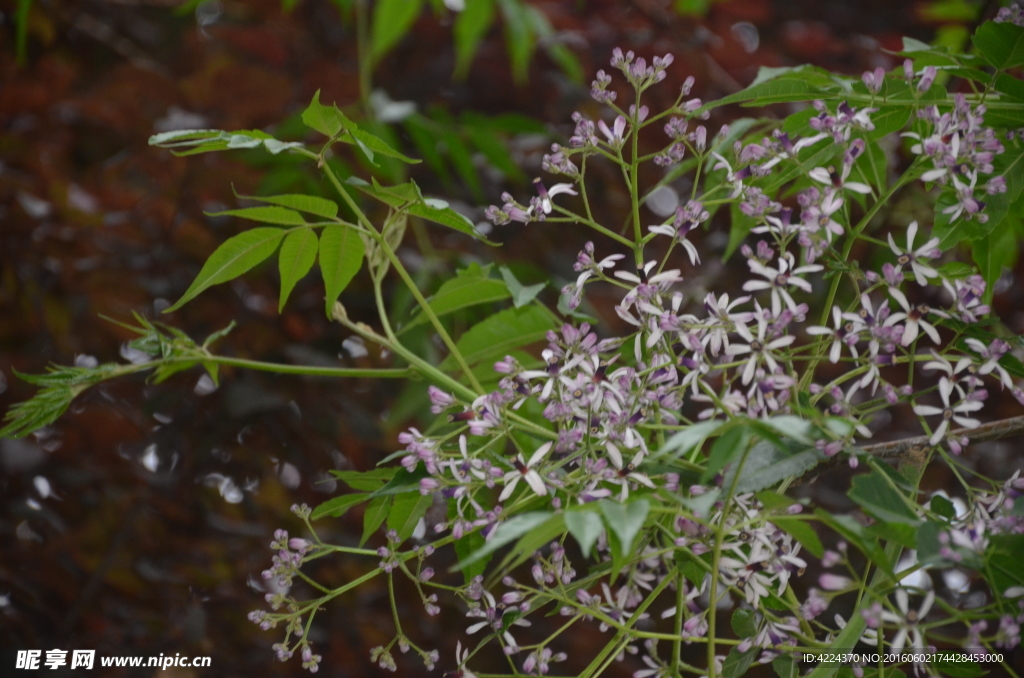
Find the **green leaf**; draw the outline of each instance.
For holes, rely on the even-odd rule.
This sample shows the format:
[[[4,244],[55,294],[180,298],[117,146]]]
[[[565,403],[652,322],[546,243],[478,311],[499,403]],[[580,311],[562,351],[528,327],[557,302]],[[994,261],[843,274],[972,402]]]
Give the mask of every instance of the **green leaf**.
[[[772,667],[778,678],[798,678],[799,672],[796,657],[792,654],[783,654],[772,660]]]
[[[333,138],[339,134],[343,128],[341,120],[337,117],[337,110],[335,106],[326,106],[319,102],[320,90],[317,90],[311,102],[301,115],[302,123],[328,137]]]
[[[504,20],[506,43],[515,83],[523,84],[527,80],[529,65],[536,47],[536,41],[534,33],[531,29],[531,18],[528,13],[533,9],[520,0],[499,0]]]
[[[344,482],[354,489],[366,491],[374,491],[379,489],[394,477],[398,467],[388,467],[384,468],[377,468],[366,471],[347,471],[329,470],[330,474],[335,478]]]
[[[961,661],[949,661],[944,659],[948,653],[944,652],[938,653],[939,660],[931,663],[930,666],[937,673],[934,675],[947,676],[950,678],[978,678],[990,672],[985,670],[977,663],[969,660]]]
[[[319,264],[326,290],[326,314],[330,319],[336,301],[344,290],[361,268],[364,255],[364,244],[356,231],[348,226],[326,226],[321,234],[319,248]]]
[[[1024,570],[1021,566],[1021,555],[1024,551],[1024,535],[1018,534],[992,535],[987,555],[986,572],[990,587],[995,592],[1002,596],[1008,588],[1018,586],[1024,586]]]
[[[411,204],[407,209],[408,214],[425,219],[471,236],[487,244],[494,245],[494,243],[483,236],[468,218],[447,206],[439,208],[441,201],[437,201],[435,206],[428,204]]]
[[[316,520],[328,516],[336,518],[341,517],[348,509],[365,501],[368,496],[368,493],[353,493],[334,497],[322,503],[312,511],[310,518]]]
[[[230,238],[217,248],[205,263],[200,272],[181,298],[173,305],[163,312],[167,313],[176,310],[211,286],[237,278],[271,256],[277,248],[286,231],[282,229],[267,227],[257,227]]]
[[[287,194],[271,196],[250,196],[235,194],[238,198],[268,203],[330,219],[336,218],[338,213],[338,206],[333,201],[319,197],[303,194]]]
[[[789,497],[770,490],[764,490],[756,493],[757,498],[765,509],[769,511],[788,507],[798,502]]]
[[[459,570],[464,569],[469,565],[491,554],[498,549],[546,522],[553,514],[546,511],[536,511],[521,514],[499,524],[490,538],[483,547],[472,553],[467,559],[461,560],[453,569]]]
[[[461,336],[456,344],[457,348],[469,365],[502,358],[512,349],[522,347],[544,339],[548,331],[555,328],[555,321],[547,310],[536,306],[530,306],[520,309],[507,309],[489,317],[472,327]],[[441,364],[441,368],[447,370],[455,369],[455,360],[449,355]]]
[[[813,528],[806,521],[790,517],[780,517],[772,517],[771,522],[779,528],[792,536],[809,552],[817,558],[821,558],[824,552],[824,547],[817,534]]]
[[[468,72],[479,45],[494,22],[496,16],[494,0],[467,0],[463,11],[458,14],[454,22],[453,34],[456,56],[455,78],[461,80],[465,78]]]
[[[454,545],[457,558],[459,562],[465,561],[475,552],[483,547],[486,542],[481,530],[476,530],[455,541]],[[462,568],[465,582],[469,584],[476,576],[484,574],[492,556],[488,555],[469,564]]]
[[[557,513],[537,527],[526,532],[509,551],[496,569],[507,572],[515,569],[524,562],[532,557],[537,551],[553,541],[557,540],[566,530],[562,513]]]
[[[975,273],[975,268],[963,262],[950,261],[937,268],[938,272],[945,278],[954,279],[964,279]]]
[[[395,494],[392,507],[387,516],[387,528],[398,531],[399,543],[403,542],[412,535],[419,521],[425,514],[427,510],[432,504],[433,499],[431,494],[424,495],[418,492],[414,493]]]
[[[458,272],[457,277],[445,281],[434,295],[428,299],[428,303],[433,312],[439,317],[476,305],[503,300],[510,297],[509,290],[503,281],[487,277],[485,269],[474,263],[468,269]],[[402,328],[402,332],[428,321],[426,314],[419,313]]]
[[[950,500],[941,495],[936,495],[931,498],[930,503],[931,510],[942,517],[948,520],[952,520],[956,518],[956,509]]]
[[[508,149],[505,141],[485,117],[471,113],[467,113],[462,116],[463,127],[476,149],[483,154],[490,164],[506,175],[511,181],[520,182],[525,181],[525,176]]]
[[[594,510],[582,509],[566,511],[564,515],[565,524],[570,533],[577,540],[584,558],[589,558],[591,549],[600,535],[604,530],[604,526],[600,516]]]
[[[808,66],[801,66],[793,69],[772,78],[758,82],[736,93],[715,101],[707,108],[736,103],[743,103],[749,106],[763,106],[768,104],[801,101],[809,101],[819,98],[827,91],[826,87],[832,83],[831,76],[820,69]]]
[[[729,428],[712,446],[705,470],[701,476],[701,484],[706,483],[715,477],[715,475],[746,451],[750,438],[750,432],[745,426],[740,425]]]
[[[515,308],[520,308],[532,302],[546,285],[546,283],[541,283],[529,286],[523,286],[518,280],[509,268],[503,266],[499,269],[508,290],[512,296]]]
[[[626,504],[622,504],[614,501],[604,500],[600,502],[600,507],[608,527],[618,538],[621,550],[620,555],[627,558],[631,552],[633,541],[642,528],[650,510],[650,502],[644,498]]]
[[[371,500],[364,514],[364,526],[362,535],[360,541],[360,547],[377,531],[384,522],[387,516],[392,503],[393,496],[380,496]]]
[[[290,231],[283,241],[279,255],[279,270],[281,281],[281,291],[279,299],[279,313],[281,312],[295,284],[310,271],[316,259],[318,247],[318,240],[316,234],[311,229],[306,228]]]
[[[990,21],[983,24],[977,31],[971,40],[988,63],[998,70],[1004,70],[1018,66],[1024,65],[1024,27],[1017,26],[1010,22],[998,23]]]
[[[752,610],[737,608],[733,613],[731,620],[731,626],[737,637],[741,639],[753,637],[757,632],[756,617],[756,613]]]
[[[228,210],[220,212],[205,212],[209,216],[217,217],[226,216],[235,216],[254,221],[291,226],[301,226],[307,223],[297,211],[278,206],[262,206]]]
[[[335,106],[328,106],[320,103],[319,98],[320,92],[318,89],[309,105],[301,115],[302,121],[309,127],[332,139],[342,142],[356,145],[363,151],[370,163],[374,164],[374,154],[378,153],[411,164],[419,163],[420,160],[410,158],[397,151],[377,136],[360,128]],[[409,0],[411,4],[419,0]]]
[[[689,426],[670,437],[658,452],[658,456],[665,454],[677,457],[685,455],[694,449],[700,447],[708,437],[715,433],[723,424],[719,421],[703,421]]]
[[[801,475],[813,468],[823,459],[823,454],[813,447],[802,449],[798,452],[792,452],[765,441],[759,441],[749,452],[736,486],[736,492],[745,492],[756,491],[776,484],[787,478]],[[729,486],[736,471],[730,469],[725,478],[725,487]]]
[[[372,22],[371,35],[371,50],[374,61],[379,61],[382,56],[392,48],[407,34],[419,15],[422,7],[422,0],[378,0],[375,4]]]
[[[907,504],[905,499],[877,470],[873,470],[870,474],[860,475],[853,479],[851,489],[848,493],[848,497],[856,503],[868,514],[881,521],[902,523],[915,526],[921,522],[917,515]]]
[[[723,662],[722,671],[723,678],[738,678],[744,674],[750,667],[761,649],[755,646],[750,648],[744,652],[739,652],[737,647],[733,647]]]

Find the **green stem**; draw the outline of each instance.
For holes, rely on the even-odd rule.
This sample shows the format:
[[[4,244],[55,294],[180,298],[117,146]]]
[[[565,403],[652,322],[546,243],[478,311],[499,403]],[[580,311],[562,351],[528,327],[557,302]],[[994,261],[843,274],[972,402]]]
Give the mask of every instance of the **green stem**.
[[[369,234],[379,246],[418,303],[422,311],[434,327],[475,391],[474,397],[485,392],[466,362],[463,356],[403,265],[383,236],[375,229],[365,214],[358,206],[328,164],[322,162],[322,168],[337,191]],[[438,379],[444,374],[432,366],[428,368]],[[392,347],[397,353],[401,345],[396,341],[391,341]],[[419,365],[429,365],[420,359]],[[405,355],[412,354],[405,349]]]

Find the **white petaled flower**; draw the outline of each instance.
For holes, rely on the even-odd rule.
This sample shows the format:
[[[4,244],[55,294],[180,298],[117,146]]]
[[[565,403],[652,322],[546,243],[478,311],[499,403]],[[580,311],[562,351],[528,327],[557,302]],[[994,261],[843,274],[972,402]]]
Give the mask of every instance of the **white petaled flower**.
[[[549,441],[536,450],[527,462],[520,453],[513,462],[515,468],[504,475],[503,482],[505,486],[499,498],[499,502],[504,501],[510,496],[515,489],[520,479],[524,479],[537,496],[543,496],[547,494],[547,488],[542,478],[535,468],[550,450],[553,444]]]
[[[627,122],[625,118],[620,115],[616,119],[613,124],[613,128],[610,129],[606,123],[602,120],[598,120],[598,126],[600,130],[605,136],[609,145],[615,148],[619,148],[623,145],[625,138],[625,134]]]
[[[807,333],[813,335],[833,335],[833,341],[830,351],[830,363],[837,363],[841,355],[842,346],[846,344],[855,359],[858,355],[855,345],[859,337],[859,331],[863,328],[863,324],[859,317],[856,321],[845,317],[838,306],[833,306],[832,312],[835,329],[823,326],[812,326],[807,328]]]
[[[987,375],[995,372],[1004,388],[1013,389],[1013,382],[1007,370],[1000,365],[999,359],[1009,351],[1009,345],[1001,339],[994,339],[987,348],[983,342],[976,339],[969,338],[964,340],[970,348],[981,356],[986,361],[976,370],[979,375]]]
[[[541,209],[546,214],[550,214],[553,210],[553,204],[551,200],[554,196],[561,194],[578,195],[572,184],[564,183],[558,183],[547,189],[540,178],[536,178],[533,182],[539,196]]]
[[[926,647],[924,637],[919,627],[919,623],[926,617],[934,602],[936,596],[932,590],[928,592],[917,610],[910,609],[907,590],[903,588],[898,588],[895,593],[898,614],[888,610],[883,610],[880,617],[886,622],[897,625],[898,630],[890,644],[889,650],[893,653],[900,653],[907,644],[908,638],[911,642],[909,648],[915,650],[922,650]]]
[[[903,346],[909,346],[917,337],[921,329],[936,343],[940,343],[940,337],[935,327],[925,319],[928,314],[932,313],[941,317],[949,317],[944,313],[931,308],[925,304],[911,306],[905,295],[895,287],[888,287],[889,294],[898,301],[903,311],[891,314],[884,322],[885,327],[894,325],[902,320],[905,320],[904,327],[900,343]]]
[[[772,314],[777,317],[781,313],[783,300],[788,309],[795,314],[797,310],[797,305],[788,291],[787,286],[794,286],[808,293],[812,292],[811,283],[799,276],[823,270],[824,266],[816,264],[794,267],[794,262],[792,256],[783,255],[779,257],[777,267],[770,267],[753,258],[748,260],[749,267],[753,273],[763,276],[766,280],[750,280],[743,285],[743,290],[749,292],[770,289],[772,302]]]
[[[939,393],[943,403],[943,408],[926,405],[918,405],[913,408],[914,412],[921,416],[929,416],[942,415],[942,421],[929,439],[929,443],[934,446],[942,439],[948,429],[951,420],[966,428],[976,428],[981,425],[979,420],[962,415],[971,412],[975,412],[983,408],[983,402],[976,400],[961,399],[956,405],[950,405],[950,397],[956,386],[946,377],[942,377],[939,384]]]
[[[827,189],[824,193],[820,205],[809,206],[803,210],[801,214],[804,224],[810,232],[815,233],[820,230],[824,230],[827,241],[831,243],[833,235],[841,236],[844,231],[843,226],[832,216],[844,205],[844,199],[833,189]]]
[[[733,343],[725,349],[726,355],[735,356],[750,354],[745,366],[742,376],[742,383],[747,386],[753,379],[757,365],[763,360],[774,373],[778,364],[772,353],[774,350],[788,346],[794,342],[796,337],[792,335],[786,335],[770,341],[766,341],[766,335],[768,327],[768,321],[759,312],[757,334],[753,334],[745,324],[736,324],[735,330],[748,344]]]
[[[939,275],[937,271],[923,261],[935,257],[939,252],[937,246],[940,240],[937,236],[932,238],[915,250],[913,244],[918,231],[918,225],[915,220],[909,226],[907,232],[907,245],[905,250],[898,247],[893,239],[892,234],[888,234],[888,239],[891,250],[897,257],[897,270],[901,270],[905,266],[909,265],[913,271],[919,284],[923,286],[927,284],[929,278],[937,278]]]
[[[461,641],[457,641],[456,657],[458,668],[457,675],[463,678],[476,678],[476,675],[464,667],[469,658],[470,652],[468,646],[464,651],[461,645]]]
[[[843,188],[861,194],[870,194],[872,189],[866,183],[847,181],[852,168],[852,163],[844,163],[841,172],[837,174],[834,167],[825,168],[823,167],[817,167],[811,170],[808,174],[810,178],[820,183],[837,188]]]

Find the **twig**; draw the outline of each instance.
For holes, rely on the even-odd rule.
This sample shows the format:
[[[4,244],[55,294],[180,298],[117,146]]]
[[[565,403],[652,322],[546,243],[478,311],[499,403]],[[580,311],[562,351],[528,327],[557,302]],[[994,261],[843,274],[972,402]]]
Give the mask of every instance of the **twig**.
[[[1015,417],[986,423],[976,428],[962,428],[953,430],[948,433],[947,437],[959,438],[965,436],[973,443],[987,441],[1024,433],[1024,416]],[[902,455],[916,447],[926,447],[929,443],[929,435],[910,438],[862,447],[863,451],[876,457],[883,458]]]
[[[973,443],[993,440],[1016,435],[1024,434],[1024,415],[986,423],[974,429],[964,428],[956,429],[947,433],[947,437],[959,438],[965,436]],[[861,447],[862,451],[877,458],[888,459],[910,455],[921,455],[929,445],[930,436],[919,436]],[[823,461],[803,476],[795,479],[791,486],[806,484],[822,472],[841,465],[842,457],[836,456]]]

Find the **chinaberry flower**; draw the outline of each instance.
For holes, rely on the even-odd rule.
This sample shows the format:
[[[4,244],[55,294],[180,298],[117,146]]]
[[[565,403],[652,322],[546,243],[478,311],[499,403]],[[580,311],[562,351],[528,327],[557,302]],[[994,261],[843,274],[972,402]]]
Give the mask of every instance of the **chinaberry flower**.
[[[598,120],[598,127],[606,139],[608,144],[614,149],[620,148],[624,145],[627,123],[626,118],[620,115],[616,117],[612,128],[609,128],[607,124],[602,120]]]
[[[905,249],[898,247],[895,242],[891,233],[887,234],[890,248],[897,257],[897,270],[902,270],[903,266],[908,266],[912,269],[919,284],[926,285],[929,279],[939,277],[938,272],[926,263],[927,259],[935,258],[942,253],[937,248],[939,237],[933,237],[915,250],[914,243],[918,230],[918,225],[915,220],[908,226],[907,235],[907,244]]]
[[[787,287],[796,287],[808,293],[812,291],[812,285],[801,276],[806,274],[823,270],[823,265],[814,264],[797,267],[791,254],[787,253],[779,257],[777,266],[771,267],[763,264],[755,258],[748,259],[748,264],[751,272],[761,276],[766,280],[751,280],[743,284],[743,290],[749,292],[764,290],[771,290],[772,315],[778,317],[782,311],[783,301],[790,312],[797,313],[797,305]]]
[[[943,404],[942,408],[928,405],[918,405],[913,408],[914,413],[920,416],[930,416],[941,415],[942,420],[929,439],[929,444],[934,446],[941,440],[948,430],[951,420],[966,428],[977,428],[981,421],[964,415],[982,409],[983,405],[982,401],[969,399],[960,394],[962,399],[955,404],[950,404],[950,396],[957,387],[946,377],[942,377],[939,382],[938,391]]]
[[[834,328],[819,326],[807,327],[807,333],[815,336],[824,335],[831,335],[833,340],[829,355],[832,363],[837,363],[841,355],[842,346],[847,346],[855,359],[859,356],[855,345],[859,339],[859,331],[863,326],[859,320],[854,320],[844,317],[839,307],[835,305],[832,310]]]
[[[742,375],[742,382],[745,386],[750,383],[754,376],[756,368],[763,360],[773,372],[778,365],[774,352],[778,349],[791,345],[795,341],[796,337],[792,335],[784,335],[774,339],[768,340],[766,336],[769,324],[763,313],[758,313],[756,334],[749,329],[746,324],[737,324],[734,329],[747,344],[734,342],[725,349],[726,356],[748,356]]]
[[[912,307],[905,295],[898,289],[894,287],[888,287],[889,294],[902,306],[903,311],[891,314],[884,322],[885,327],[890,327],[901,321],[905,321],[900,342],[901,346],[909,346],[917,337],[921,329],[936,343],[940,343],[940,338],[936,328],[925,319],[930,313],[943,317],[948,317],[945,313],[936,310],[924,303]]]
[[[882,610],[880,614],[883,621],[897,626],[897,633],[889,644],[888,652],[899,653],[907,646],[914,650],[922,650],[926,648],[924,637],[919,626],[931,609],[935,599],[935,592],[929,591],[925,596],[919,608],[915,610],[909,607],[909,597],[906,588],[898,588],[895,593],[897,611]]]
[[[525,461],[521,453],[513,460],[514,469],[504,475],[503,482],[505,486],[498,500],[505,501],[515,489],[520,479],[524,479],[536,495],[543,496],[547,494],[547,488],[544,481],[535,468],[543,459],[551,449],[553,443],[549,442],[540,446],[533,454],[528,461]]]
[[[539,203],[542,210],[545,214],[550,214],[554,208],[551,199],[555,196],[561,194],[577,195],[571,184],[565,183],[554,184],[550,189],[545,186],[540,178],[535,178],[533,184],[537,191],[540,199]]]
[[[818,182],[837,189],[846,189],[861,194],[871,194],[871,187],[863,182],[847,181],[857,157],[864,152],[864,142],[860,139],[856,139],[845,152],[841,170],[837,171],[835,167],[817,167],[808,172],[809,177]]]

